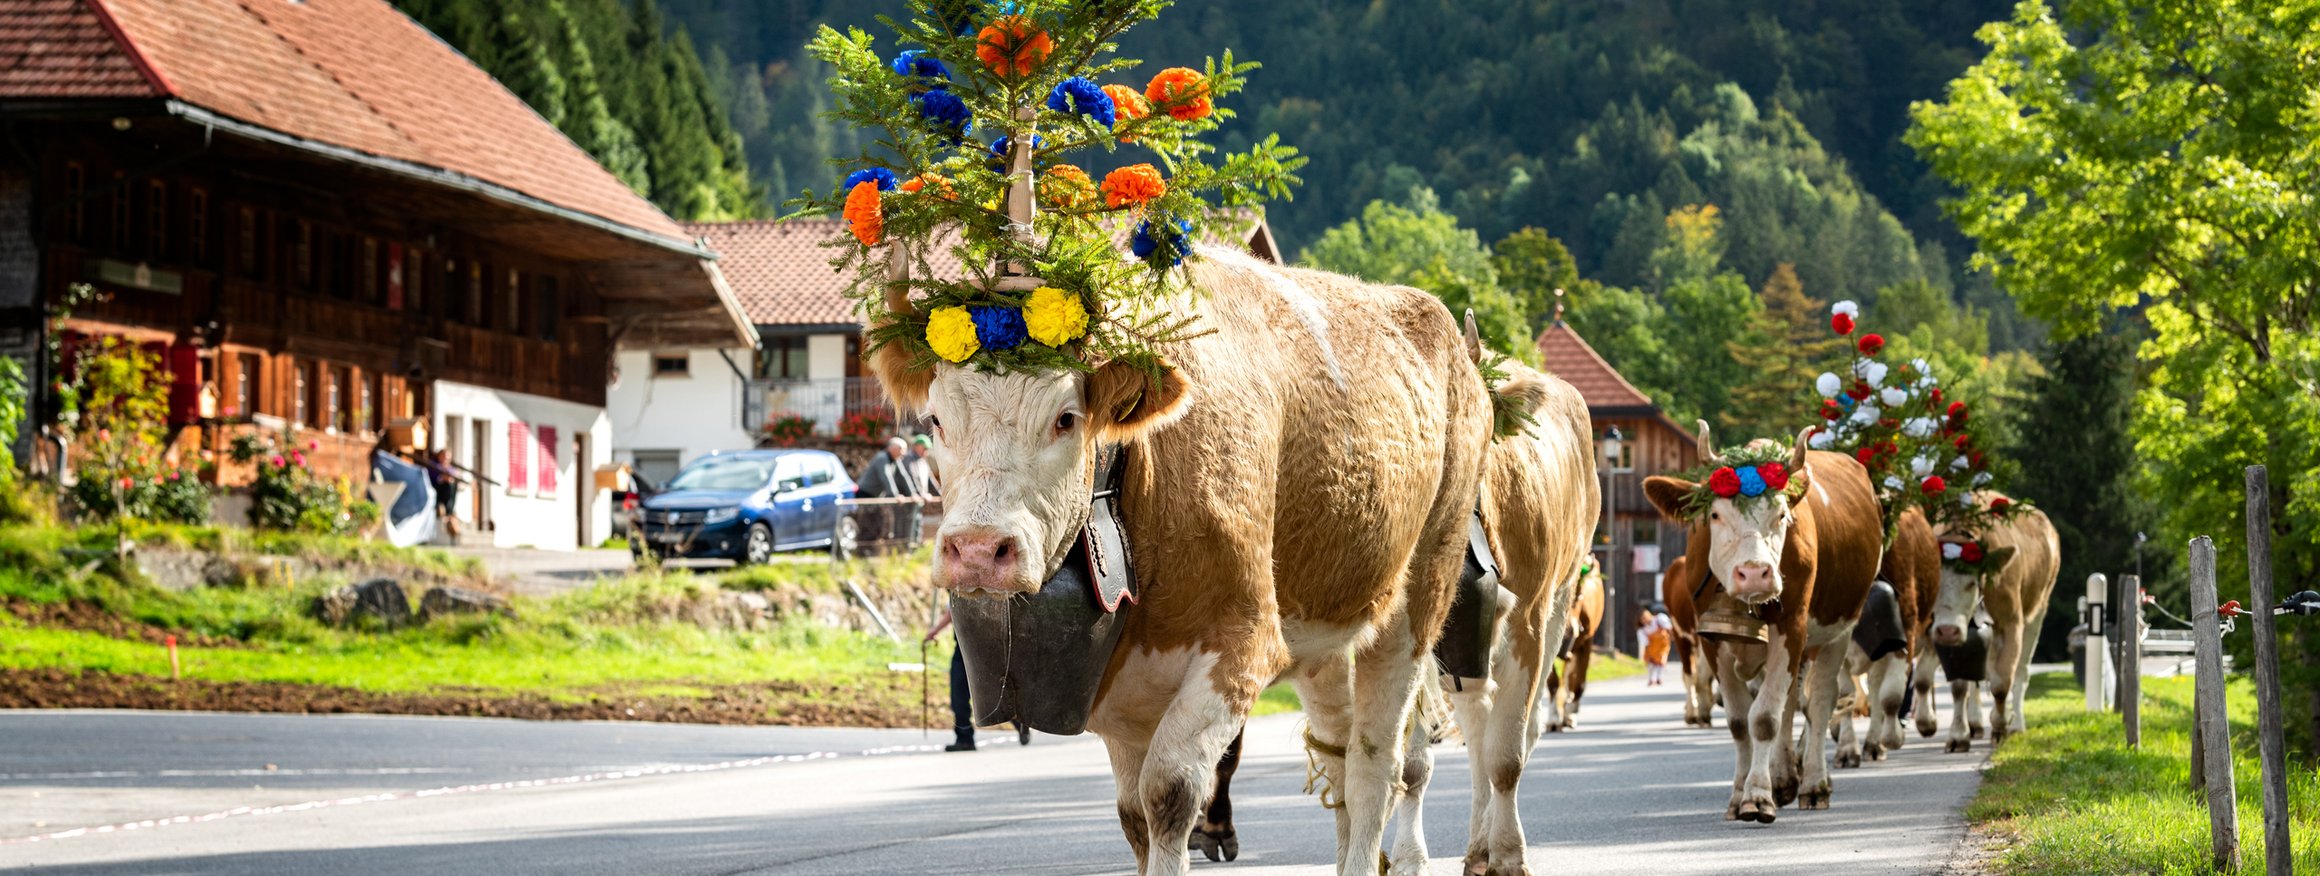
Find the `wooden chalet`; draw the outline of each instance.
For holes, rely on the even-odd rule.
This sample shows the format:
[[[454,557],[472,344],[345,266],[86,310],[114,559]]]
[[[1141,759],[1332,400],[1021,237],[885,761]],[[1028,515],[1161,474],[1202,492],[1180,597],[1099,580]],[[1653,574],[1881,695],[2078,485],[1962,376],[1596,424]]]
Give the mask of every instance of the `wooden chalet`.
[[[591,474],[611,458],[603,404],[614,349],[668,346],[749,346],[756,340],[706,249],[488,75],[382,0],[0,0],[0,161],[0,343],[29,365],[45,417],[52,374],[40,349],[47,313],[76,284],[91,284],[100,297],[73,307],[58,340],[68,347],[100,334],[131,338],[162,354],[180,449],[214,456],[235,433],[285,430],[314,445],[320,471],[364,479],[369,451],[389,429],[450,450],[480,478],[459,512],[497,544],[568,547],[604,537],[606,505]],[[229,486],[248,477],[224,465],[218,479]]]

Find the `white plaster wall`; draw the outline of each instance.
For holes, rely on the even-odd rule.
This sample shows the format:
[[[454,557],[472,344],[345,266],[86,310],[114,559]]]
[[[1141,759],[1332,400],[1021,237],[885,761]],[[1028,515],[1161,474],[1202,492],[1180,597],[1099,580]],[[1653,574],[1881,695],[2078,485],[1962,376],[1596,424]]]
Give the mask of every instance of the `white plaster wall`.
[[[610,535],[610,493],[594,489],[593,470],[611,461],[614,436],[610,419],[603,408],[525,394],[491,389],[447,381],[435,383],[432,427],[442,436],[449,417],[461,418],[462,442],[469,440],[476,419],[489,421],[490,446],[484,474],[500,484],[480,487],[488,491],[491,517],[496,526],[492,541],[495,546],[570,550],[580,547],[579,502],[586,496],[591,541],[600,541]],[[557,471],[555,496],[540,496],[530,489],[514,489],[507,476],[507,424],[512,421],[558,428],[554,459]],[[576,459],[578,434],[589,434],[590,460]],[[535,470],[543,462],[533,453]]]
[[[685,462],[714,451],[755,447],[755,438],[742,420],[743,379],[734,373],[736,366],[744,375],[752,371],[752,351],[743,348],[724,351],[732,366],[713,349],[697,349],[689,351],[689,376],[653,377],[650,351],[623,351],[618,353],[619,382],[607,391],[607,413],[611,422],[613,460],[632,463],[634,450],[678,450]]]
[[[821,334],[808,337],[808,377],[815,380],[840,379],[846,377],[845,348],[846,336],[841,334]]]

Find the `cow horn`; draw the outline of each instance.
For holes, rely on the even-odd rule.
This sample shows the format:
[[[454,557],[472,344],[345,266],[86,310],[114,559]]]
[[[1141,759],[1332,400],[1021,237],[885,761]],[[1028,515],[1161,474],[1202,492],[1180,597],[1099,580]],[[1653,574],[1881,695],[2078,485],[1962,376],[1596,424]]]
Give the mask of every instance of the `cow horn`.
[[[910,257],[902,241],[894,241],[889,244],[886,290],[884,298],[886,309],[896,317],[907,317],[915,314],[915,309],[910,302],[909,293]]]
[[[1814,433],[1817,427],[1807,426],[1802,429],[1797,436],[1790,452],[1789,467],[1791,471],[1802,472],[1806,463],[1806,457],[1810,438]]]
[[[1696,442],[1705,461],[1709,464],[1714,464],[1721,461],[1721,456],[1715,451],[1710,426],[1704,419],[1696,420],[1697,426]]]
[[[1463,335],[1464,343],[1470,359],[1479,365],[1482,360],[1482,353],[1477,323],[1474,311],[1470,308],[1465,311],[1463,326]]]

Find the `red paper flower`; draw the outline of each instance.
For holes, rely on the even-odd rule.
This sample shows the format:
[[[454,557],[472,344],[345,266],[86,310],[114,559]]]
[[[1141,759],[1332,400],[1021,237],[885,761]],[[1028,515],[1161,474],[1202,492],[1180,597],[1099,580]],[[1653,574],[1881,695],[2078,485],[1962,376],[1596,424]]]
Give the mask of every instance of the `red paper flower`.
[[[1974,469],[1979,470],[1985,467],[1985,455],[1980,451],[1976,450],[1969,453],[1968,457],[1969,465]]]
[[[1967,450],[1970,443],[1971,437],[1970,433],[1960,433],[1955,436],[1952,442],[1957,449],[1961,451]]]
[[[134,481],[132,478],[124,477],[119,480],[119,487],[123,490],[128,490],[134,488]]]
[[[1928,393],[1929,409],[1940,409],[1941,403],[1943,399],[1943,391],[1939,388],[1934,388]]]
[[[1951,420],[1962,422],[1967,418],[1968,413],[1968,409],[1964,402],[1958,401],[1950,404],[1947,409],[1947,415]]]
[[[1946,481],[1940,476],[1936,475],[1928,477],[1921,482],[1921,491],[1927,495],[1938,495],[1946,491]]]
[[[1996,497],[1991,500],[1989,510],[1994,514],[2004,514],[2010,507],[2012,503],[2009,499],[2002,497]]]
[[[1723,498],[1732,498],[1739,494],[1741,486],[1738,475],[1733,468],[1727,466],[1716,469],[1709,478],[1708,485],[1714,494]]]
[[[1831,322],[1832,330],[1839,335],[1850,335],[1855,329],[1855,321],[1850,315],[1839,313],[1832,315]]]
[[[1785,490],[1788,485],[1790,476],[1784,464],[1776,462],[1766,462],[1756,466],[1759,475],[1770,490],[1776,491]]]
[[[1855,454],[1857,461],[1865,467],[1870,467],[1874,461],[1875,455],[1875,448],[1866,446],[1856,449]]]
[[[1825,399],[1822,403],[1820,413],[1825,419],[1833,421],[1839,419],[1843,414],[1841,406],[1832,399]]]
[[[1857,401],[1866,401],[1875,391],[1864,381],[1857,381],[1846,393]]]
[[[1980,563],[1985,557],[1985,553],[1982,547],[1976,542],[1965,542],[1960,545],[1960,560],[1969,563]]]
[[[1857,343],[1858,350],[1865,356],[1875,356],[1883,349],[1885,342],[1881,335],[1873,333],[1862,336]]]
[[[1897,428],[1899,424],[1898,420],[1894,418],[1884,418],[1879,421],[1880,426],[1884,428]]]

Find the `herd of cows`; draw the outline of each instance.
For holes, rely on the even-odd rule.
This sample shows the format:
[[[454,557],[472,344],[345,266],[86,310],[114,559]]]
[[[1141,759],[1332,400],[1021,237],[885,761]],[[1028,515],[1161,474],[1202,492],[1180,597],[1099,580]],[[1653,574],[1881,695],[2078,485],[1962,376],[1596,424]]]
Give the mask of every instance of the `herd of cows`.
[[[1165,346],[1160,361],[1109,361],[1089,370],[987,371],[919,360],[893,345],[873,353],[871,366],[900,408],[924,412],[942,447],[946,513],[939,534],[938,580],[959,599],[1000,599],[1036,591],[1057,569],[1087,523],[1095,460],[1105,447],[1125,448],[1119,503],[1134,561],[1135,599],[1086,725],[1105,741],[1116,779],[1118,818],[1142,874],[1186,873],[1191,848],[1231,853],[1229,803],[1220,792],[1238,754],[1240,729],[1263,688],[1286,679],[1303,700],[1314,789],[1336,825],[1338,873],[1422,873],[1428,855],[1417,825],[1433,761],[1429,740],[1447,712],[1471,753],[1474,788],[1465,873],[1528,874],[1517,793],[1539,734],[1565,724],[1582,672],[1549,689],[1549,668],[1583,622],[1582,567],[1601,504],[1586,405],[1563,380],[1509,363],[1495,385],[1485,380],[1481,345],[1432,295],[1205,249],[1190,263],[1178,313],[1196,316],[1206,333]],[[1698,483],[1653,476],[1644,493],[1664,513],[1689,525],[1689,549],[1664,579],[1686,678],[1686,721],[1706,726],[1712,705],[1723,705],[1737,755],[1726,818],[1770,825],[1782,805],[1831,806],[1830,760],[1851,767],[1902,744],[1902,698],[1914,693],[1917,729],[1932,735],[1935,651],[1963,642],[1986,611],[1992,738],[2021,729],[2020,689],[2057,570],[2057,536],[2042,515],[2026,508],[1979,532],[1940,531],[1912,511],[1889,528],[1865,468],[1850,455],[1807,449],[1805,435],[1717,449],[1703,425],[1699,449],[1712,460],[1745,456],[1783,474],[1787,488],[1750,503],[1719,497],[1703,508]],[[1481,678],[1442,674],[1433,653],[1468,563],[1470,537],[1485,542],[1498,567],[1495,644]],[[1855,624],[1881,599],[1895,603],[1905,629],[1890,648],[1856,645]],[[1954,681],[1950,750],[1966,750],[1980,717],[1972,682]],[[1520,433],[1494,438],[1493,404],[1528,413]],[[1944,545],[1972,544],[1978,567],[1944,561]],[[885,310],[908,315],[912,303],[898,285],[886,294]],[[1856,705],[1870,714],[1866,733],[1853,733]]]

